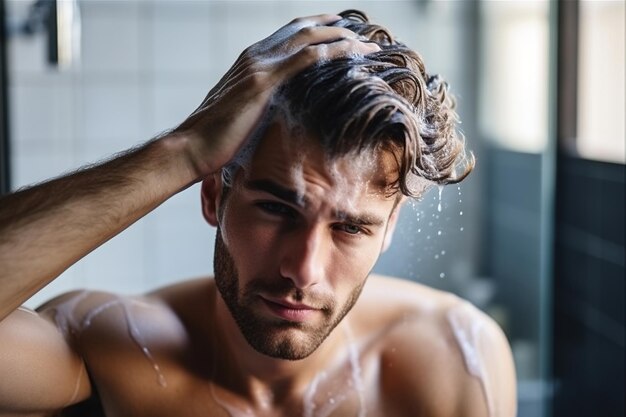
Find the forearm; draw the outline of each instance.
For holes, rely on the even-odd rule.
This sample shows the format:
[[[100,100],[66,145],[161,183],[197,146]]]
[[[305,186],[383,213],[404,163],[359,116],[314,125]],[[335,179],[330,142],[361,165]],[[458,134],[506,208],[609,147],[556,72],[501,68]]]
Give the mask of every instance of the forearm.
[[[166,136],[101,164],[23,190],[0,199],[0,320],[75,262],[149,212],[170,197],[200,179],[189,166],[185,153],[185,137]]]

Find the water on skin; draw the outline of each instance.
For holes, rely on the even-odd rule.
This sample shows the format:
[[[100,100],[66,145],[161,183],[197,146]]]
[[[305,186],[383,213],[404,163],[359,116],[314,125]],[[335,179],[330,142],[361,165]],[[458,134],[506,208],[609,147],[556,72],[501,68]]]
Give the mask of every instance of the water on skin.
[[[352,333],[347,323],[344,323],[343,328],[347,343],[348,364],[350,368],[349,378],[346,384],[342,385],[340,389],[333,392],[327,390],[324,392],[320,392],[320,387],[324,382],[328,381],[328,375],[326,371],[320,371],[306,389],[303,399],[303,417],[327,417],[345,401],[350,398],[350,391],[355,391],[358,399],[358,411],[356,415],[359,417],[365,417],[367,413],[365,405],[365,389],[359,359],[359,352],[356,344],[353,339]]]
[[[135,300],[119,297],[115,298],[88,311],[80,322],[76,320],[76,316],[75,311],[80,302],[84,301],[91,293],[88,291],[83,291],[55,307],[55,321],[59,329],[65,334],[70,334],[78,336],[90,327],[94,319],[104,312],[115,307],[122,309],[130,338],[137,346],[149,362],[155,372],[157,383],[163,388],[167,387],[167,383],[161,369],[147,345],[138,327],[131,311],[131,307],[136,306],[145,308],[150,307],[148,304]]]
[[[339,380],[340,386],[336,387],[331,385],[329,390],[329,384],[337,383],[338,379],[334,375],[331,379],[326,369],[319,371],[307,387],[303,395],[303,417],[328,417],[345,401],[351,398],[350,393],[354,390],[357,395],[359,406],[357,417],[365,417],[366,413],[364,391],[364,387],[359,360],[359,352],[346,323],[343,327],[346,336],[347,344],[347,364],[341,366],[349,366],[350,370],[347,384]],[[211,383],[211,395],[214,401],[231,417],[251,417],[255,415],[251,408],[238,406],[220,397]]]
[[[472,314],[468,314],[468,310],[474,308],[471,304],[465,302],[453,307],[448,311],[447,318],[463,356],[468,373],[479,380],[486,402],[489,417],[494,417],[494,410],[493,399],[490,395],[491,390],[489,378],[486,368],[486,365],[480,347],[481,338],[483,330],[483,322],[471,319]]]

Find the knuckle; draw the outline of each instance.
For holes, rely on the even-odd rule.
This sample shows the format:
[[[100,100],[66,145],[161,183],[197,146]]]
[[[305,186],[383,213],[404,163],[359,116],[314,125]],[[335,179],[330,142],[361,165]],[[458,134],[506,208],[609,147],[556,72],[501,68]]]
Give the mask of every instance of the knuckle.
[[[310,45],[306,47],[301,50],[299,58],[305,63],[310,65],[322,60],[326,59],[328,52],[329,47],[325,44],[320,44],[316,45]]]
[[[320,56],[320,49],[321,49],[320,45],[310,45],[305,47],[299,52],[300,58],[304,59],[308,61],[312,61],[317,60]]]
[[[306,19],[302,17],[298,17],[293,19],[289,22],[290,25],[303,23],[305,20]]]
[[[298,34],[303,37],[308,37],[312,36],[315,32],[315,27],[313,26],[304,26],[298,30]]]
[[[241,53],[238,58],[238,61],[243,62],[247,62],[250,58],[251,57],[255,55],[256,43],[245,48]]]
[[[263,72],[257,71],[250,74],[246,77],[246,81],[249,87],[252,88],[256,89],[263,88],[267,83],[267,75]]]

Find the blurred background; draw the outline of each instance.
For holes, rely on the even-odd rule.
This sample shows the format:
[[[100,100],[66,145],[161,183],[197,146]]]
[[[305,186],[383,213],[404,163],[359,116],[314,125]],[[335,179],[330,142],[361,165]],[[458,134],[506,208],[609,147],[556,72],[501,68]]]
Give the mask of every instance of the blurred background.
[[[405,208],[391,249],[383,255],[374,270],[451,291],[473,302],[499,322],[511,342],[518,374],[519,416],[624,416],[624,274],[625,50],[624,1],[362,1],[1,0],[0,16],[4,21],[0,54],[0,185],[3,193],[64,173],[140,143],[181,122],[193,110],[246,46],[264,37],[297,16],[359,8],[424,56],[428,72],[442,74],[457,96],[461,127],[478,162],[475,171],[462,185],[430,190],[423,200]],[[198,185],[173,198],[71,268],[27,303],[32,308],[55,294],[80,287],[134,294],[186,278],[212,273],[212,250],[215,231],[202,221]]]

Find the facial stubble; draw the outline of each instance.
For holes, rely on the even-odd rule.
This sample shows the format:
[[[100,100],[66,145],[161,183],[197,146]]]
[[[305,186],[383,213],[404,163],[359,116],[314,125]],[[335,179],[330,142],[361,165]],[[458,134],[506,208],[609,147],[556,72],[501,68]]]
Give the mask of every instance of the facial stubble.
[[[279,320],[271,321],[258,315],[250,306],[257,301],[260,292],[280,297],[291,295],[298,301],[307,300],[307,293],[295,287],[292,281],[281,276],[270,282],[261,279],[253,280],[242,290],[240,286],[239,274],[233,258],[223,240],[219,226],[216,235],[214,258],[215,280],[219,292],[246,341],[258,352],[276,358],[290,360],[298,360],[306,358],[318,348],[353,307],[358,299],[366,280],[360,280],[360,284],[353,288],[343,306],[338,307],[334,298],[326,297],[315,299],[316,306],[323,316],[322,324],[315,326],[308,323],[297,323]]]

